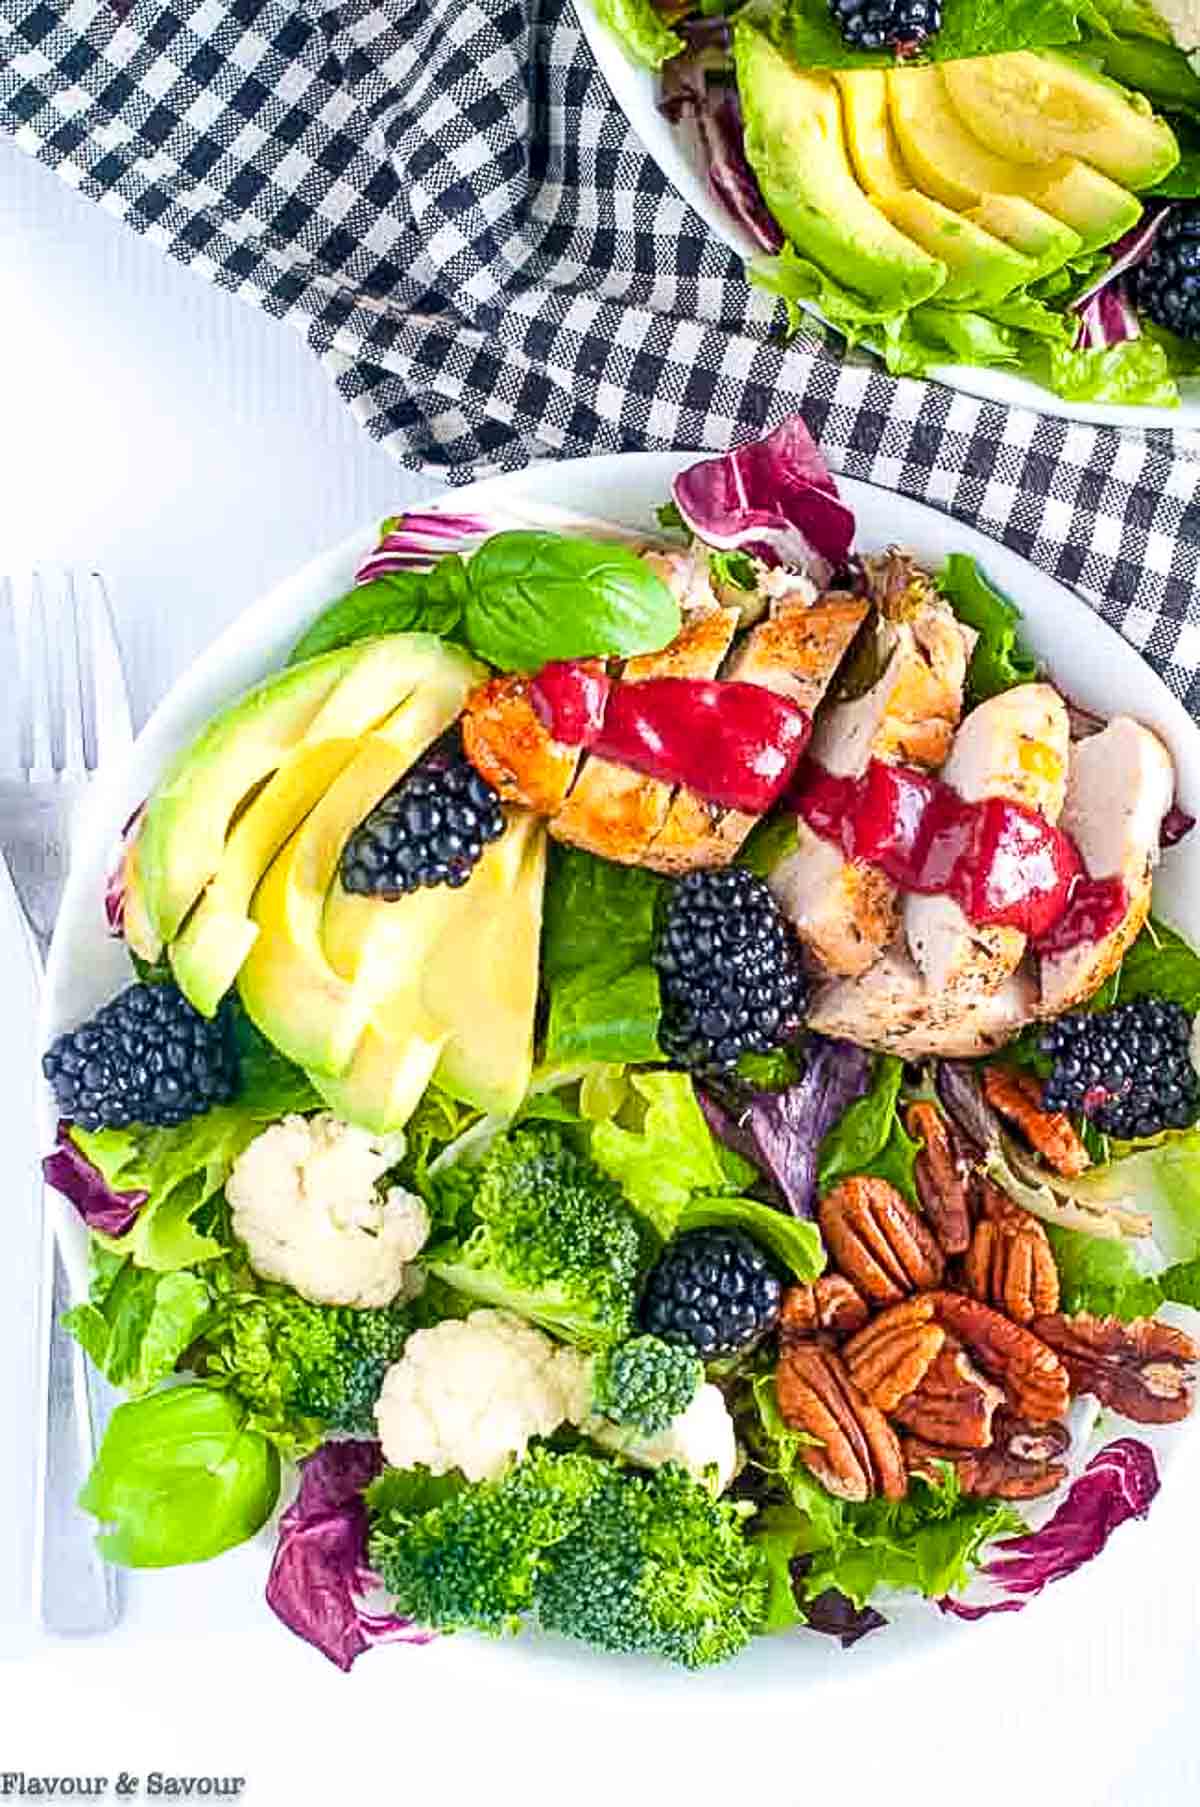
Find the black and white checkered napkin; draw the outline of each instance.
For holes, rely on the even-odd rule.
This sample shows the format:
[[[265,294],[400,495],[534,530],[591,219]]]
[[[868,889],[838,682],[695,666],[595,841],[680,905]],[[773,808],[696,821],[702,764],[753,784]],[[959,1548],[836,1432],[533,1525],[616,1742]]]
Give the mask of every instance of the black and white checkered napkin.
[[[801,409],[835,468],[927,500],[1004,541],[1078,589],[1132,640],[1200,713],[1200,436],[1117,432],[1045,419],[845,364],[811,338],[785,345],[774,304],[746,289],[739,266],[670,188],[623,123],[565,0],[239,0],[0,0],[0,121],[25,148],[182,261],[302,329],[360,422],[401,460],[462,479],[543,456],[671,446],[720,448]]]

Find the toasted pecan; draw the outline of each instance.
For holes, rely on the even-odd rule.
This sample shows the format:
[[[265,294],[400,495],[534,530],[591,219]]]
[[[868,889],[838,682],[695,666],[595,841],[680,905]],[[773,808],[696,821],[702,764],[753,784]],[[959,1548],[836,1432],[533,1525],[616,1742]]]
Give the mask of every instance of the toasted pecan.
[[[1158,1424],[1177,1422],[1189,1414],[1193,1399],[1194,1366],[1200,1354],[1194,1339],[1170,1325],[1148,1318],[1125,1322],[1084,1313],[1069,1316],[1057,1313],[1035,1318],[1031,1328],[1060,1357],[1070,1377],[1072,1391],[1093,1395],[1104,1405],[1139,1423]]]
[[[781,1341],[827,1332],[835,1336],[851,1334],[868,1321],[869,1307],[851,1282],[842,1275],[832,1273],[820,1276],[815,1282],[793,1285],[785,1291],[778,1328]]]
[[[876,1407],[889,1414],[921,1383],[945,1342],[945,1331],[933,1321],[932,1302],[919,1297],[886,1309],[848,1341],[843,1352],[850,1376]]]
[[[1069,1447],[1070,1437],[1064,1426],[1056,1424],[1036,1430],[1006,1413],[998,1412],[994,1424],[994,1440],[989,1448],[970,1451],[952,1448],[915,1435],[905,1435],[901,1442],[908,1473],[933,1480],[939,1478],[939,1465],[949,1463],[964,1493],[1015,1500],[1041,1498],[1066,1481],[1068,1470],[1061,1458]]]
[[[859,1391],[837,1353],[814,1342],[798,1341],[784,1348],[776,1373],[776,1396],[784,1421],[816,1441],[801,1443],[800,1458],[823,1486],[839,1498],[859,1502],[878,1494],[890,1499],[902,1498],[908,1485],[897,1436],[882,1413]]]
[[[905,1114],[905,1124],[910,1135],[924,1144],[914,1163],[914,1180],[922,1209],[944,1254],[949,1257],[965,1253],[970,1239],[971,1227],[965,1166],[956,1147],[952,1131],[943,1112],[930,1100],[918,1100],[909,1105]]]
[[[990,1180],[981,1179],[976,1192],[983,1213],[974,1230],[962,1269],[965,1290],[978,1299],[993,1305],[1020,1324],[1028,1324],[1037,1315],[1058,1311],[1059,1278],[1049,1241],[1041,1222],[1007,1198]]]
[[[892,1416],[915,1436],[956,1449],[985,1449],[992,1441],[994,1416],[1004,1402],[1004,1392],[980,1373],[957,1338],[946,1336],[943,1346],[916,1388],[898,1404]]]
[[[944,1269],[944,1258],[928,1226],[889,1182],[877,1177],[853,1176],[840,1181],[820,1203],[817,1220],[832,1262],[873,1305],[888,1305],[939,1283]]]
[[[962,1340],[980,1368],[1003,1388],[1014,1413],[1038,1425],[1063,1418],[1069,1402],[1070,1390],[1067,1370],[1052,1349],[1029,1328],[1016,1324],[984,1302],[963,1294],[944,1291],[934,1294],[936,1320]]]
[[[1090,1165],[1090,1156],[1066,1113],[1042,1109],[1042,1083],[1033,1074],[999,1066],[986,1066],[983,1073],[983,1087],[986,1099],[995,1111],[1016,1125],[1031,1145],[1057,1173],[1075,1177]]]

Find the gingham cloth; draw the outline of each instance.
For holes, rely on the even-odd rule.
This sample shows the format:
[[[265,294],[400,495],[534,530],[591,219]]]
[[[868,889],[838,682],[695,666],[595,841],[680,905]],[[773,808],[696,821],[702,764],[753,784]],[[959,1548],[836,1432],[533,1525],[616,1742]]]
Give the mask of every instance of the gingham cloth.
[[[357,418],[399,460],[461,481],[539,457],[639,448],[720,448],[800,409],[836,469],[931,502],[1003,541],[1077,589],[1144,652],[1177,693],[1200,714],[1200,440],[1195,434],[1126,433],[1062,423],[846,364],[812,338],[785,343],[780,310],[745,286],[740,267],[669,187],[627,128],[564,0],[355,0],[321,9],[314,0],[0,0],[0,121],[23,147],[181,261],[302,330]]]

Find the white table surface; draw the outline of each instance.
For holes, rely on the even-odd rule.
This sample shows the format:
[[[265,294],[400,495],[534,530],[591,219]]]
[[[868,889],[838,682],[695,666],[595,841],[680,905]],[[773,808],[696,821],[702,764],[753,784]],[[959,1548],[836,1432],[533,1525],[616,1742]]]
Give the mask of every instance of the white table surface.
[[[1195,1447],[1143,1530],[1120,1533],[1094,1572],[1057,1586],[1025,1614],[999,1619],[876,1688],[774,1702],[767,1711],[644,1693],[596,1715],[582,1689],[536,1686],[502,1657],[460,1689],[454,1643],[371,1653],[345,1681],[301,1643],[279,1636],[265,1608],[252,1632],[222,1635],[221,1600],[257,1583],[253,1549],[205,1569],[137,1578],[123,1625],[103,1643],[49,1644],[0,1625],[0,1800],[6,1773],[244,1775],[242,1799],[261,1805],[434,1798],[446,1803],[612,1803],[681,1807],[726,1801],[967,1802],[980,1807],[1180,1807],[1200,1801],[1200,1564],[1196,1533],[1200,1448]],[[139,721],[194,654],[256,594],[325,545],[434,487],[398,469],[359,432],[298,337],[182,271],[0,140],[0,571],[41,559],[88,560],[112,583]],[[26,1480],[12,1434],[0,1446],[0,1545],[13,1547]],[[0,1312],[27,1311],[0,1255]],[[18,1070],[11,1047],[0,1077]]]

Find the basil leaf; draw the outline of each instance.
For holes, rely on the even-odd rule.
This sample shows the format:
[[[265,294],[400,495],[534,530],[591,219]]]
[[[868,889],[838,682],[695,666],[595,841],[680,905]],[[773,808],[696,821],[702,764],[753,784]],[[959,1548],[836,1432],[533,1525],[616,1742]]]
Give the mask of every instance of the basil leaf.
[[[964,554],[950,554],[939,577],[939,588],[949,601],[957,617],[979,635],[968,670],[968,685],[973,700],[980,701],[1037,678],[1037,662],[1020,643],[1018,630],[1021,618],[1018,608],[991,585],[973,558]]]
[[[505,671],[533,671],[550,661],[596,656],[628,656],[660,650],[678,634],[682,622],[678,604],[654,570],[625,546],[541,531],[515,530],[492,535],[474,556],[467,570],[466,627],[468,643],[479,656]]]
[[[427,571],[397,570],[356,586],[325,609],[310,626],[289,655],[290,665],[368,637],[420,630],[449,639],[457,638],[462,623],[466,594],[466,566],[457,554],[447,554]]]

